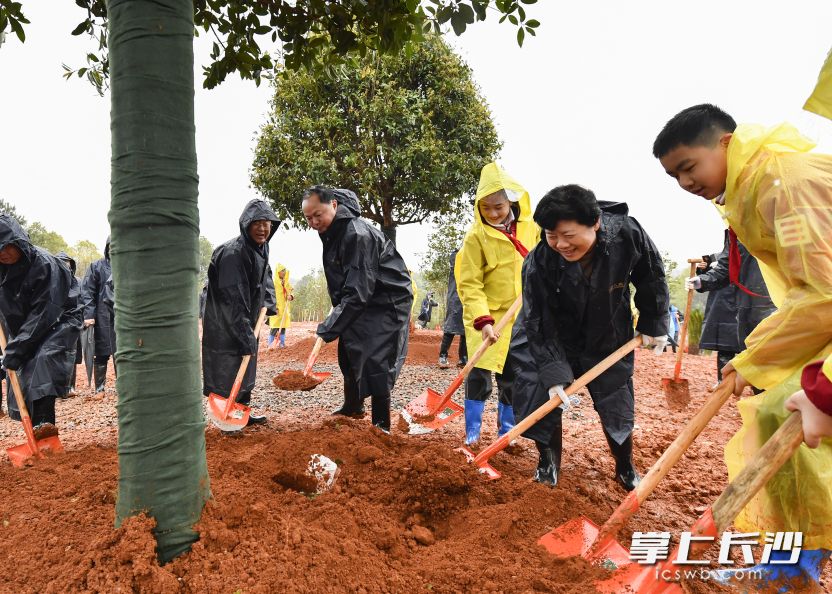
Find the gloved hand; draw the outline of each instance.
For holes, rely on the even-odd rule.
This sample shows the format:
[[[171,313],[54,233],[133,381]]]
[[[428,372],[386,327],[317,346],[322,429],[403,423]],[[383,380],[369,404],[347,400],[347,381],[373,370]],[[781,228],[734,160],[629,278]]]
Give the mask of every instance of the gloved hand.
[[[696,276],[685,279],[685,289],[689,291],[690,290],[697,290],[701,288],[701,279],[699,276]]]
[[[558,408],[560,408],[565,411],[569,408],[571,404],[571,400],[566,394],[564,390],[564,385],[556,385],[549,388],[548,393],[550,400],[557,396],[561,399],[561,403]]]
[[[17,371],[21,366],[21,362],[15,357],[9,355],[5,355],[2,360],[2,366],[4,370],[10,370]]]
[[[653,347],[654,354],[661,354],[664,350],[667,345],[668,341],[667,335],[656,337],[647,336],[642,334],[642,338],[643,346],[648,347]]]

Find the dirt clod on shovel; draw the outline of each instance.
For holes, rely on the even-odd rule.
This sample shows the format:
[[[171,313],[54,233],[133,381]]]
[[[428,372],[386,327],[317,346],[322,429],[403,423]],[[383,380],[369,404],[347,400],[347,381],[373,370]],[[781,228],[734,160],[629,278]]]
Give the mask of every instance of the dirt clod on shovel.
[[[670,378],[663,378],[662,383],[662,387],[668,404],[671,409],[677,410],[681,410],[685,409],[690,401],[689,383],[687,379],[674,380]]]
[[[296,370],[286,370],[273,378],[273,384],[279,389],[289,391],[306,391],[316,388],[322,381],[314,377],[304,375],[302,371]]]

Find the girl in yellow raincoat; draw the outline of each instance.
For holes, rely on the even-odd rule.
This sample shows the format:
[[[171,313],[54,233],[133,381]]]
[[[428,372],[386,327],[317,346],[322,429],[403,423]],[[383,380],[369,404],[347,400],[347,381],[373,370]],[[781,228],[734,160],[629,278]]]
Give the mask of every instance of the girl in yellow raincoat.
[[[504,435],[514,426],[514,415],[511,403],[511,387],[513,375],[507,362],[512,325],[508,324],[497,337],[493,327],[521,293],[521,272],[523,257],[539,242],[540,230],[533,220],[529,193],[493,161],[482,168],[474,206],[474,218],[456,258],[454,270],[458,293],[463,306],[463,320],[469,353],[476,351],[485,339],[493,343],[465,380],[465,401],[466,445],[476,445],[479,440],[485,402],[492,390],[491,372],[496,372],[498,391],[498,435]]]
[[[277,315],[268,317],[268,324],[270,328],[268,343],[268,348],[273,350],[274,346],[275,337],[279,335],[279,348],[285,348],[285,341],[286,331],[291,325],[291,308],[290,303],[294,298],[292,293],[293,288],[289,280],[289,271],[281,264],[277,264],[274,275],[275,298]]]
[[[799,388],[803,366],[832,354],[832,156],[808,153],[815,146],[787,123],[770,129],[748,125],[738,126],[730,116],[712,104],[690,107],[670,120],[654,142],[654,154],[683,189],[719,204],[732,232],[730,279],[742,290],[737,278],[738,261],[737,238],[758,261],[772,299],[779,309],[756,327],[746,340],[747,349],[731,361],[722,373],[735,370],[738,396],[747,384],[765,390],[761,395],[737,402],[744,424],[726,446],[725,456],[730,478],[736,476],[749,459],[789,416],[783,402]],[[761,533],[792,531],[804,533],[798,571],[816,581],[832,547],[832,439],[826,439],[815,449],[801,447],[734,521],[738,530]],[[795,566],[768,564],[749,569],[763,569],[764,580],[790,576],[783,568]]]

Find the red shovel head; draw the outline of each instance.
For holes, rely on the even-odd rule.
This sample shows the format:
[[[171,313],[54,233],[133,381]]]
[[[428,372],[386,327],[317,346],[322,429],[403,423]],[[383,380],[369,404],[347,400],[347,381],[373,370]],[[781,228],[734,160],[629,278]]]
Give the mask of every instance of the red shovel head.
[[[401,418],[405,420],[409,427],[408,434],[422,434],[431,432],[440,428],[464,412],[464,408],[452,400],[448,400],[441,409],[437,410],[444,398],[443,394],[428,388],[416,398],[406,405],[401,414]]]
[[[38,455],[31,449],[28,443],[24,443],[19,445],[13,446],[6,450],[12,464],[16,467],[22,467],[32,463],[32,459]],[[64,449],[57,435],[43,438],[36,441],[40,455],[47,455],[55,453],[63,453]]]
[[[546,534],[539,539],[538,543],[550,553],[558,557],[563,558],[579,556],[587,558],[590,549],[598,537],[599,527],[588,518],[582,516],[569,521]],[[612,538],[597,550],[594,559],[598,559],[602,565],[609,569],[613,569],[631,564],[628,551]]]
[[[228,399],[212,392],[208,398],[208,415],[214,425],[224,431],[238,431],[243,429],[247,425],[250,414],[250,408],[235,401],[226,415],[226,408],[228,404]]]
[[[476,457],[478,455],[468,448],[463,446],[454,450],[461,453],[467,458],[468,462],[476,464],[477,470],[488,478],[492,480],[498,479],[503,475],[488,463],[488,458],[477,462]]]
[[[690,401],[689,383],[687,379],[681,378],[677,379],[671,378],[662,378],[662,388],[666,398],[667,403],[674,409],[684,409]]]

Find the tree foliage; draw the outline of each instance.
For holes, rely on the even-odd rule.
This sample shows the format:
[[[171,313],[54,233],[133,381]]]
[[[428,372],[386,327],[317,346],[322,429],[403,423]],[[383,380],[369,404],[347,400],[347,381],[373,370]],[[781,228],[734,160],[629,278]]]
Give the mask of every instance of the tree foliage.
[[[326,279],[322,269],[318,269],[304,276],[294,284],[292,308],[292,320],[299,321],[314,320],[319,321],[324,319],[331,306],[331,302],[327,288]]]
[[[90,241],[86,240],[81,240],[69,248],[66,252],[76,261],[77,273],[79,277],[83,278],[89,268],[91,263],[102,258],[103,254],[98,249],[96,245]]]
[[[68,251],[69,247],[66,241],[59,233],[46,229],[42,223],[36,221],[29,225],[26,229],[29,235],[31,243],[45,249],[50,253],[54,254],[60,251]]]
[[[444,293],[450,273],[450,258],[452,253],[460,248],[466,231],[471,221],[471,208],[447,217],[438,217],[434,222],[434,229],[428,237],[427,251],[423,253],[420,265],[422,275],[431,290]]]
[[[359,195],[364,216],[380,225],[393,240],[395,226],[421,222],[433,214],[449,215],[465,208],[464,195],[474,192],[481,166],[495,157],[500,145],[488,108],[472,80],[470,68],[438,37],[432,35],[410,53],[387,56],[369,54],[355,66],[340,67],[334,78],[320,77],[305,71],[290,72],[276,84],[269,122],[262,128],[255,153],[251,179],[254,186],[269,200],[283,219],[300,226],[306,225],[300,207],[302,189],[316,183],[349,188]]]
[[[203,236],[199,236],[199,284],[200,290],[207,281],[207,275],[214,247],[208,239]]]
[[[14,205],[0,198],[0,213],[8,214],[15,218],[21,226],[25,229],[27,225],[27,220],[19,213]]]

